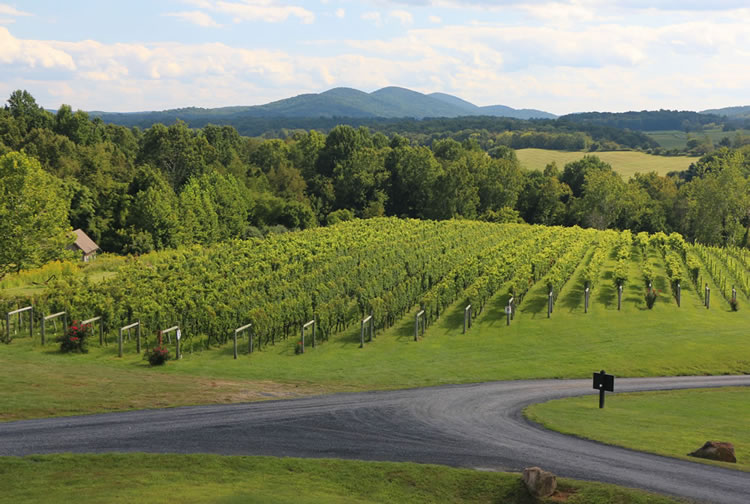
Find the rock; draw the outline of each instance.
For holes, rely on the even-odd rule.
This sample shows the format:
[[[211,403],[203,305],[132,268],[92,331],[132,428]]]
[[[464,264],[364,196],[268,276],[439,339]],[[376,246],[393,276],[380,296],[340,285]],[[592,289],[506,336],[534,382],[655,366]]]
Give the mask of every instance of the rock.
[[[707,459],[726,462],[736,463],[736,459],[733,444],[726,442],[722,442],[708,441],[699,449],[687,455]]]
[[[538,467],[531,467],[524,469],[522,478],[529,492],[535,497],[544,498],[551,496],[556,491],[556,476],[549,472],[543,470]]]

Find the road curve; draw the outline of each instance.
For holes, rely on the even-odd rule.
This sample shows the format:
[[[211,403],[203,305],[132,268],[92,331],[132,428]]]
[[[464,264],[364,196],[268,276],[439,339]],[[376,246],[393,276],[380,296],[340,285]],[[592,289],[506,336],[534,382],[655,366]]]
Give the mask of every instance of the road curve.
[[[92,453],[111,452],[198,453],[343,458],[367,460],[408,461],[497,470],[518,471],[535,464],[562,476],[613,483],[708,502],[732,504],[750,504],[750,477],[748,473],[633,451],[567,436],[544,429],[524,419],[521,412],[526,405],[551,399],[593,393],[590,380],[538,380],[500,382],[324,396],[300,399],[228,405],[213,405],[0,423],[0,456],[68,452]],[[616,379],[617,392],[727,386],[750,386],[750,376],[692,377]]]

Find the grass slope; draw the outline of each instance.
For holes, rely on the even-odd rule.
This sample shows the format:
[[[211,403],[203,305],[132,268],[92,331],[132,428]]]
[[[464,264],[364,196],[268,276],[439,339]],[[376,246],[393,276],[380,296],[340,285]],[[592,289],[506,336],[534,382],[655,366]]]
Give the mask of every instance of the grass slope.
[[[747,301],[740,296],[740,312],[730,312],[728,302],[716,295],[709,311],[702,306],[701,297],[690,285],[683,285],[683,305],[679,309],[672,298],[660,256],[653,250],[650,257],[656,271],[655,288],[662,291],[653,310],[646,309],[636,248],[624,294],[622,311],[617,311],[617,298],[611,281],[615,260],[609,257],[593,290],[589,313],[584,315],[581,274],[585,260],[561,292],[552,318],[546,316],[546,290],[540,282],[530,290],[510,327],[506,326],[503,310],[508,295],[501,293],[492,298],[467,335],[461,334],[464,307],[458,302],[433,324],[419,342],[413,342],[414,314],[409,313],[398,323],[359,350],[359,326],[352,327],[301,355],[294,355],[295,337],[233,361],[231,344],[199,353],[186,353],[180,362],[171,361],[161,368],[150,368],[135,351],[134,342],[126,342],[124,359],[117,358],[114,334],[109,334],[109,344],[101,349],[94,343],[88,355],[61,355],[52,344],[43,348],[37,340],[20,337],[0,348],[0,380],[8,384],[0,399],[3,420],[127,409],[207,403],[224,403],[342,391],[401,388],[507,379],[589,377],[592,370],[605,369],[619,376],[643,376],[750,373],[750,338],[745,337],[750,318]],[[240,340],[240,349],[246,348],[246,341]]]
[[[597,395],[552,401],[542,404],[530,406],[525,412],[527,417],[551,429],[606,443],[693,461],[705,460],[686,456],[708,440],[733,442],[738,463],[734,464],[704,461],[713,464],[750,471],[750,432],[747,428],[747,419],[750,415],[750,388],[723,388],[640,393],[608,394],[605,409],[599,410]]]
[[[210,455],[174,455],[120,454],[114,455],[63,455],[0,458],[0,501],[15,504],[47,502],[52,494],[56,502],[99,503],[123,503],[138,502],[161,503],[304,503],[375,503],[384,502],[415,503],[487,503],[526,504],[565,501],[569,503],[670,504],[678,500],[616,486],[558,479],[559,493],[539,502],[529,496],[518,475],[476,471],[418,464],[256,457],[225,457]]]
[[[665,175],[669,172],[686,170],[690,164],[700,158],[694,157],[678,156],[670,157],[650,155],[642,152],[632,151],[576,152],[538,149],[529,148],[516,151],[519,160],[525,168],[535,170],[544,170],[545,166],[554,160],[561,170],[567,163],[579,160],[584,156],[589,154],[598,156],[601,160],[610,164],[614,170],[627,179],[631,177],[636,173],[645,173],[654,171],[661,175]]]
[[[750,134],[750,130],[724,131],[719,127],[714,129],[709,129],[699,132],[686,133],[678,130],[665,130],[661,131],[643,132],[646,134],[666,149],[683,149],[686,147],[688,140],[693,139],[702,140],[707,137],[715,146],[722,138],[727,137],[731,140],[734,140],[737,134],[744,135]]]

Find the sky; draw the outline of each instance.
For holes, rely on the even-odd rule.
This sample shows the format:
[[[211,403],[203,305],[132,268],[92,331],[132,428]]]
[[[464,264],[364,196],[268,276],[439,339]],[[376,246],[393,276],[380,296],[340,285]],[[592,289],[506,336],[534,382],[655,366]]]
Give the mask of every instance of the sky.
[[[318,93],[334,87],[353,87],[369,93],[385,86],[400,86],[425,93],[447,92],[481,106],[500,104],[518,108],[534,108],[556,113],[668,109],[697,110],[750,104],[750,9],[746,0],[606,0],[193,0],[26,0],[0,1],[0,95],[6,100],[14,89],[27,89],[45,108],[56,109],[63,103],[82,110],[132,111],[261,104],[305,93]]]

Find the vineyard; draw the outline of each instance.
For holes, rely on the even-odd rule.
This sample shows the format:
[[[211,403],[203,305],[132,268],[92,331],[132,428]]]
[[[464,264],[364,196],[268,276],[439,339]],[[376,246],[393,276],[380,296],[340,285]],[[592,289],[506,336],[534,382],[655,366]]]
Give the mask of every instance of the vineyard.
[[[191,247],[124,261],[115,275],[94,283],[85,275],[60,276],[44,293],[33,298],[0,298],[3,314],[29,304],[34,305],[35,326],[44,315],[65,312],[69,321],[99,317],[110,341],[118,328],[141,321],[146,345],[154,345],[154,331],[177,326],[182,329],[182,350],[194,352],[225,344],[237,328],[250,325],[255,348],[297,340],[302,325],[315,319],[318,342],[359,324],[362,319],[372,315],[376,332],[389,328],[409,314],[424,309],[428,326],[438,320],[452,304],[471,305],[472,317],[481,317],[493,297],[505,305],[512,298],[511,310],[551,316],[563,290],[582,296],[586,290],[612,299],[628,283],[640,283],[631,275],[634,267],[643,283],[634,290],[656,296],[656,270],[664,271],[667,282],[664,294],[679,306],[681,293],[704,302],[710,284],[714,291],[712,308],[729,311],[750,297],[750,253],[742,249],[708,247],[686,243],[680,235],[653,234],[511,224],[502,225],[472,221],[426,221],[381,218],[345,222],[335,226],[244,241],[232,241],[209,247]],[[27,334],[15,318],[10,319],[10,339]],[[605,275],[603,265],[609,261],[614,265]],[[4,315],[2,337],[6,334]]]

